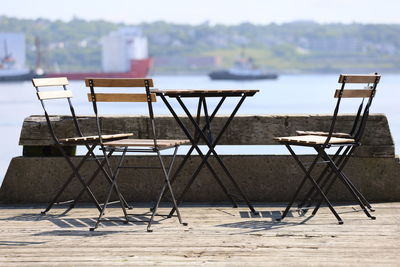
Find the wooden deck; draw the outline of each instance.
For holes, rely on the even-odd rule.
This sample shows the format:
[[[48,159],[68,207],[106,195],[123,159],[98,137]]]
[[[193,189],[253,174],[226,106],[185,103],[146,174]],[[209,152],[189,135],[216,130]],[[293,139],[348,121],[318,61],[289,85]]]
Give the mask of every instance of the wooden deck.
[[[278,217],[283,209],[282,205],[267,203],[256,205],[262,215],[253,217],[245,207],[234,209],[227,206],[201,206],[189,205],[181,208],[182,217],[190,224],[186,227],[178,224],[176,218],[166,219],[159,217],[153,228],[154,233],[147,233],[145,223],[139,223],[124,225],[113,222],[106,223],[95,232],[88,232],[89,226],[93,224],[98,211],[93,208],[76,208],[66,215],[61,216],[63,209],[55,209],[45,216],[39,215],[42,207],[34,206],[0,206],[0,266],[21,266],[44,265],[52,266],[117,265],[180,265],[267,266],[295,266],[400,266],[400,203],[381,203],[375,204],[377,220],[370,220],[353,205],[342,205],[337,208],[345,222],[340,226],[327,208],[322,208],[316,217],[301,216],[294,210],[287,219],[280,223],[272,219]],[[107,213],[109,217],[118,217],[121,213],[119,209],[113,208]],[[149,208],[143,205],[134,212],[146,212]],[[162,212],[166,213],[170,209],[162,208]]]

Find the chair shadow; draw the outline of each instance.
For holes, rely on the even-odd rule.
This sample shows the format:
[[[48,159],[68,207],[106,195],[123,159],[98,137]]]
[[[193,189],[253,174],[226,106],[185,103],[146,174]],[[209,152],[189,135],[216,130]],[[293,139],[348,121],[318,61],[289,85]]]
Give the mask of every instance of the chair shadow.
[[[217,227],[234,228],[246,229],[250,229],[250,231],[238,233],[238,234],[242,234],[258,232],[288,227],[305,224],[309,220],[314,216],[307,216],[299,211],[297,211],[299,217],[305,217],[301,222],[292,223],[294,222],[278,221],[277,219],[281,218],[282,214],[280,211],[263,211],[256,215],[247,210],[239,212],[241,218],[265,218],[272,219],[271,221],[249,220],[232,223],[228,223],[224,224],[216,225]],[[293,211],[289,211],[286,217],[293,217]]]
[[[46,242],[42,241],[44,242],[31,242],[15,241],[0,241],[0,249],[2,245],[3,246],[25,246],[32,245],[45,244]]]
[[[104,235],[122,232],[123,231],[112,231],[106,230],[106,227],[118,226],[121,227],[128,227],[134,225],[141,225],[145,226],[147,224],[148,218],[147,214],[128,214],[129,222],[128,224],[124,224],[124,216],[116,217],[108,217],[103,219],[100,223],[98,230],[92,232],[88,229],[95,225],[97,218],[90,218],[86,217],[78,218],[72,218],[62,214],[60,215],[53,215],[47,214],[45,215],[33,213],[26,213],[19,215],[0,219],[2,221],[22,221],[29,222],[48,221],[55,225],[63,230],[46,231],[34,234],[35,236],[48,235],[64,235],[91,236]],[[157,224],[166,218],[162,218],[159,220],[155,220],[152,225]],[[81,230],[85,227],[87,230]],[[0,246],[3,245],[0,241]],[[9,244],[8,240],[6,244]]]
[[[87,237],[104,236],[112,234],[116,234],[124,232],[122,231],[117,231],[103,230],[101,229],[96,231],[82,230],[70,229],[68,230],[64,229],[62,230],[45,231],[38,233],[32,235],[35,236],[72,236]],[[131,232],[135,232],[137,231],[133,231]]]
[[[253,213],[250,211],[243,211],[239,212],[241,218],[268,218],[277,219],[281,217],[282,215],[281,211],[260,211],[257,215]],[[287,217],[293,217],[293,212],[291,211],[290,210],[286,216]],[[300,212],[299,215],[301,215]]]

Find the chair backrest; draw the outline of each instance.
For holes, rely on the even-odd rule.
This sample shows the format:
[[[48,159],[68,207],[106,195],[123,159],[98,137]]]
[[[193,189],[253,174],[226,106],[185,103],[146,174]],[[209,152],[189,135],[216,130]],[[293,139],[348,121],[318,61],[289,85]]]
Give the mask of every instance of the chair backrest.
[[[376,88],[381,76],[376,73],[374,74],[341,74],[338,81],[341,85],[341,88],[336,90],[334,96],[337,100],[337,102],[334,113],[328,137],[326,143],[327,145],[332,135],[335,128],[337,116],[339,112],[340,105],[343,98],[360,98],[362,99],[360,104],[351,130],[349,134],[354,138],[356,142],[359,142],[363,134],[369,114],[369,110],[376,92]],[[355,88],[347,89],[346,86],[350,84],[356,84],[359,89],[353,89]]]
[[[156,102],[156,97],[154,93],[151,93],[150,88],[153,87],[153,80],[149,78],[86,78],[85,81],[86,86],[90,88],[90,92],[88,95],[88,100],[92,103],[96,119],[97,127],[100,138],[100,143],[103,143],[101,136],[102,132],[99,119],[98,107],[97,102],[147,102],[148,111],[151,124],[153,138],[155,146],[157,144],[156,135],[156,130],[152,102]],[[144,92],[142,93],[115,93],[116,88],[123,88],[121,87],[134,89],[139,88],[143,88]],[[113,93],[97,93],[95,89],[100,87],[103,88],[112,88]]]
[[[76,117],[75,111],[71,101],[72,96],[72,91],[68,90],[66,87],[69,83],[66,77],[60,77],[58,78],[38,78],[32,79],[32,83],[36,90],[37,97],[41,103],[43,109],[50,133],[52,137],[57,144],[60,144],[50,120],[50,118],[46,108],[45,101],[49,100],[60,99],[66,99],[68,103],[69,107],[73,120],[76,131],[79,136],[83,136],[83,135]],[[49,87],[56,88],[59,90],[50,90],[42,91],[43,87]]]

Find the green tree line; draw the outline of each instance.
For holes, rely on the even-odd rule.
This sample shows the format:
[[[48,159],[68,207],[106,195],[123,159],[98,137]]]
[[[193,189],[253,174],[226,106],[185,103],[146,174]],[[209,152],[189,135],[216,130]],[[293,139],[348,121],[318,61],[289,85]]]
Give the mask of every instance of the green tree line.
[[[310,21],[302,21],[280,24],[257,25],[249,23],[244,23],[237,25],[211,25],[207,23],[196,25],[171,24],[162,21],[135,25],[119,24],[102,20],[88,21],[79,18],[75,18],[67,22],[58,20],[54,21],[43,19],[22,19],[0,16],[0,32],[25,32],[27,43],[27,62],[33,68],[36,59],[35,38],[39,38],[42,57],[42,64],[45,69],[51,71],[55,69],[72,71],[89,70],[98,71],[101,66],[101,37],[122,27],[133,26],[140,27],[149,40],[149,54],[153,57],[194,57],[217,56],[222,59],[222,67],[229,67],[245,48],[246,55],[253,57],[260,66],[266,69],[281,72],[317,72],[360,71],[398,72],[400,68],[400,24],[341,24],[337,23],[325,24],[320,24]],[[182,72],[187,67],[182,66]]]

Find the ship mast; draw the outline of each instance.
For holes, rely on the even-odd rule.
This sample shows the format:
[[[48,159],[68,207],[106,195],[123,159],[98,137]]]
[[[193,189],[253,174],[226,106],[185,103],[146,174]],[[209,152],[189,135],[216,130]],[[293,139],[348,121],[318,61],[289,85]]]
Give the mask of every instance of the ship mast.
[[[34,42],[35,44],[36,55],[35,64],[35,70],[36,74],[43,74],[44,71],[43,70],[41,67],[42,63],[42,56],[40,44],[40,40],[38,36],[35,36]]]

